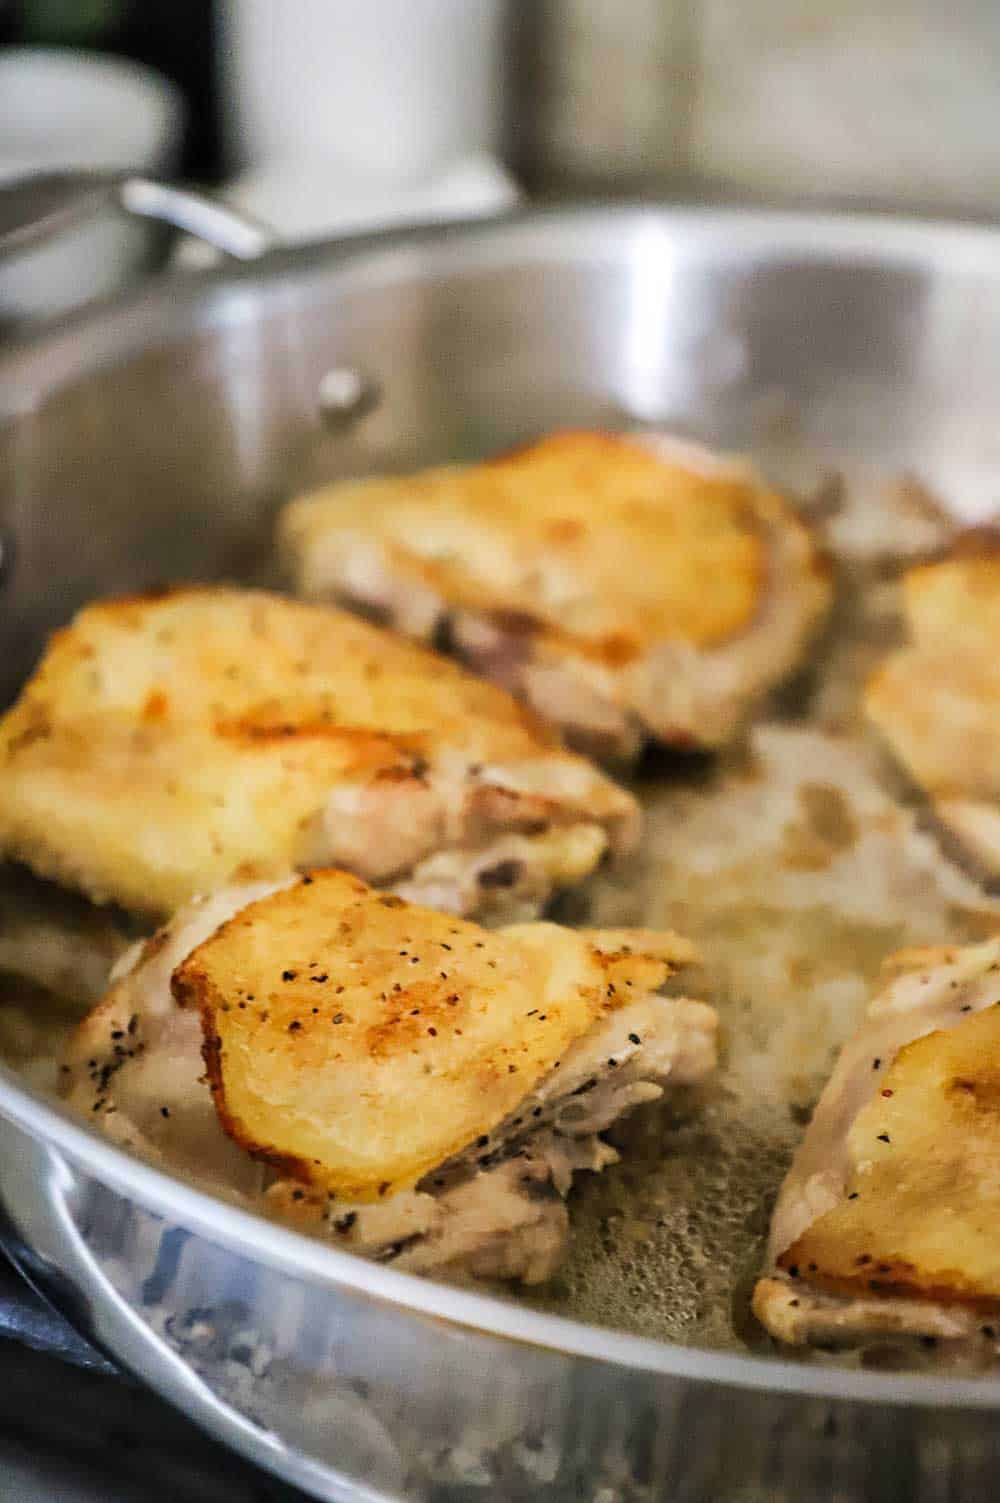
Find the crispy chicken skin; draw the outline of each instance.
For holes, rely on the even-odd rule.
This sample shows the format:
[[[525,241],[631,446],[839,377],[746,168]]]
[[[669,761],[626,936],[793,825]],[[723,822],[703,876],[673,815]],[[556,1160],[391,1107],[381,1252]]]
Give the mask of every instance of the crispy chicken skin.
[[[192,903],[120,966],[110,993],[79,1028],[64,1066],[64,1091],[72,1103],[114,1139],[237,1200],[401,1267],[536,1281],[550,1276],[564,1252],[568,1230],[564,1199],[576,1169],[600,1169],[617,1157],[596,1135],[625,1111],[709,1074],[715,1063],[715,1014],[701,1003],[660,995],[657,988],[696,958],[690,945],[674,935],[625,930],[571,931],[552,924],[521,924],[494,932],[376,891],[342,871],[318,871],[299,879],[232,889]]]
[[[904,605],[910,640],[907,646],[890,656],[868,685],[865,701],[867,714],[912,779],[928,794],[938,819],[981,872],[990,879],[1000,876],[1000,659],[996,650],[1000,635],[1000,544],[993,534],[973,534],[957,546],[950,558],[912,570],[904,580]]]
[[[110,601],[90,606],[54,639],[20,699],[0,722],[0,848],[38,873],[132,910],[160,915],[231,880],[269,876],[332,862],[454,911],[531,914],[557,889],[586,878],[605,852],[629,850],[636,840],[639,813],[632,797],[560,744],[511,697],[436,655],[337,610],[254,591],[220,587],[181,589],[161,596]]]
[[[1000,939],[974,946],[905,951],[888,963],[885,988],[872,1001],[865,1024],[843,1050],[779,1195],[771,1228],[770,1271],[756,1287],[753,1310],[778,1340],[798,1345],[864,1345],[888,1339],[932,1339],[983,1361],[992,1357],[1000,1328],[1000,1175]]]
[[[342,601],[387,620],[406,634],[426,641],[444,635],[464,662],[517,693],[583,748],[611,759],[628,759],[648,737],[683,747],[717,746],[734,736],[752,703],[792,669],[830,598],[825,573],[807,533],[788,508],[746,469],[674,440],[642,441],[599,433],[565,432],[478,466],[433,469],[410,476],[342,482],[291,503],[281,519],[280,540],[302,595]]]

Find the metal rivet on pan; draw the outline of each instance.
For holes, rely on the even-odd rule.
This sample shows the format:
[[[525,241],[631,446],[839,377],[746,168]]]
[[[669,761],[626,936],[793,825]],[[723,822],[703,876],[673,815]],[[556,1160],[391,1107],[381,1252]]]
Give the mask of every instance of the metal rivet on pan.
[[[332,367],[320,380],[317,396],[320,415],[327,426],[335,429],[348,427],[372,411],[381,400],[381,390],[377,383],[354,366]]]

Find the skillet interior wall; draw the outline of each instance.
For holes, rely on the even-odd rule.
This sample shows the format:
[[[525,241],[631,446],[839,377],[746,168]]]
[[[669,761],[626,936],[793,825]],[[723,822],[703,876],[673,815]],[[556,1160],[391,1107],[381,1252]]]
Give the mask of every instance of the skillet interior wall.
[[[9,699],[36,658],[44,635],[94,594],[153,587],[173,579],[270,576],[270,517],[289,492],[334,476],[476,457],[565,424],[669,427],[728,447],[753,448],[786,478],[805,485],[832,456],[867,453],[894,467],[928,461],[938,483],[960,443],[966,471],[995,440],[988,395],[1000,374],[1000,310],[985,269],[957,270],[947,282],[912,255],[890,269],[867,255],[862,235],[845,262],[811,252],[785,258],[769,253],[766,220],[747,219],[748,248],[713,230],[711,216],[606,210],[534,217],[449,235],[400,237],[392,249],[362,247],[357,254],[306,252],[263,266],[185,282],[175,277],[112,311],[97,311],[4,361],[0,377],[0,518],[5,540],[0,698]],[[380,405],[354,429],[330,431],[321,419],[319,389],[324,373],[341,368],[360,371],[382,389]]]

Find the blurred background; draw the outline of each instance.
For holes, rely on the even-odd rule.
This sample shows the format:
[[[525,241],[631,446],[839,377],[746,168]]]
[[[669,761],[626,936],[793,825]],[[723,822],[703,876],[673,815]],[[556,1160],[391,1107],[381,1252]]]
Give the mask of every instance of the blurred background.
[[[522,196],[619,195],[845,204],[990,218],[1000,206],[1000,5],[991,0],[840,0],[820,7],[811,0],[386,0],[8,0],[0,0],[0,181],[52,166],[134,168],[209,187],[273,224],[288,241],[399,222],[499,212]],[[109,288],[91,286],[50,290],[56,303]],[[113,270],[115,276],[135,273],[136,249]],[[36,288],[30,311],[46,311],[45,290]]]

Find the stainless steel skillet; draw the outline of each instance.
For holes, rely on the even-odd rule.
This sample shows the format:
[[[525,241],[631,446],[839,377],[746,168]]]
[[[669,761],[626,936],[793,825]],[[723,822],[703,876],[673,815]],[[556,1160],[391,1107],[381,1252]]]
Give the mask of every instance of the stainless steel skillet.
[[[48,632],[89,596],[187,577],[268,578],[270,515],[289,491],[324,476],[484,453],[561,423],[667,426],[755,453],[788,480],[846,451],[888,466],[912,466],[972,508],[1000,474],[995,401],[1000,373],[1000,240],[992,231],[872,220],[625,207],[534,212],[500,223],[404,234],[272,256],[238,269],[167,281],[54,329],[0,358],[0,521],[9,543],[0,609],[2,693],[13,694]],[[22,1268],[110,1352],[244,1453],[324,1497],[758,1498],[986,1496],[1000,1479],[1000,1440],[983,1411],[1000,1403],[1000,1383],[944,1377],[895,1376],[686,1349],[539,1314],[515,1303],[421,1282],[354,1260],[217,1203],[127,1158],[0,1071],[0,1187],[7,1241]]]

